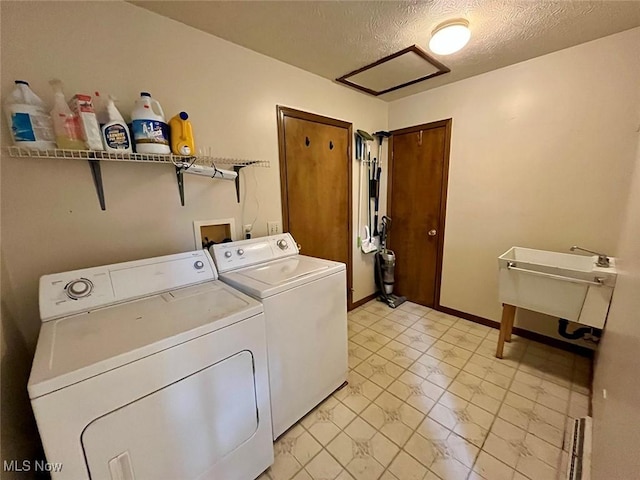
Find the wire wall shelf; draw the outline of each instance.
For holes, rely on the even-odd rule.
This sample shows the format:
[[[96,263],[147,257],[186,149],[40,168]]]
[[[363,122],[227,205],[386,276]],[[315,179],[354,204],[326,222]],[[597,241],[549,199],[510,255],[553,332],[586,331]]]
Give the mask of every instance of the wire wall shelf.
[[[270,162],[265,160],[256,160],[220,157],[215,157],[207,155],[183,156],[175,155],[136,153],[113,153],[102,151],[58,149],[42,150],[27,149],[21,147],[11,146],[6,148],[8,154],[13,157],[45,158],[68,159],[99,160],[129,162],[143,162],[179,165],[186,163],[188,164],[193,163],[201,165],[210,166],[216,165],[223,166],[243,166],[270,167]]]
[[[9,156],[16,158],[78,159],[88,160],[102,211],[106,210],[100,162],[105,161],[160,164],[167,164],[175,167],[181,203],[184,207],[184,186],[183,173],[196,173],[194,166],[208,167],[212,169],[211,174],[200,171],[196,174],[222,179],[235,180],[237,202],[240,203],[240,180],[239,173],[242,168],[249,167],[270,167],[270,162],[266,160],[257,160],[222,157],[216,157],[209,155],[182,156],[170,154],[124,153],[113,153],[102,151],[58,149],[39,150],[11,146],[4,148]],[[218,167],[231,167],[235,175],[226,175]]]

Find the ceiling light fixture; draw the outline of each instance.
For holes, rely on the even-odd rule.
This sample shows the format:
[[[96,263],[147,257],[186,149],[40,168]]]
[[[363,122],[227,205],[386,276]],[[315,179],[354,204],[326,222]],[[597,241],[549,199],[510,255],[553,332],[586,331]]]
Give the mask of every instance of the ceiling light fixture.
[[[469,28],[469,21],[462,19],[456,19],[447,21],[439,25],[434,29],[429,45],[429,49],[434,53],[438,55],[448,55],[456,52],[462,49],[468,42],[471,36]]]

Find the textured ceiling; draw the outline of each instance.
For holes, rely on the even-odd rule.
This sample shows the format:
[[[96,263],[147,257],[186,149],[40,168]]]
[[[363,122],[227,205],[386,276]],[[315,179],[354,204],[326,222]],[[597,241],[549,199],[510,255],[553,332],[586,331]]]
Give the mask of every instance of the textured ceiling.
[[[431,31],[440,23],[448,19],[463,17],[470,22],[472,37],[466,48],[453,55],[435,57],[451,68],[452,72],[378,97],[387,100],[396,99],[608,35],[640,25],[640,1],[616,1],[471,0],[388,1],[133,1],[132,3],[248,48],[332,80],[415,43],[427,50]]]

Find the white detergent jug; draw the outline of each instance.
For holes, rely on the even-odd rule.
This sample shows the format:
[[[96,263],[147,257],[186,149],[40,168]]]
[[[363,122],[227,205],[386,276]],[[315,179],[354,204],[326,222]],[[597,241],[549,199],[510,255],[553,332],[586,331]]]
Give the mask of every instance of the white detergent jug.
[[[46,109],[44,102],[30,89],[27,81],[16,80],[14,89],[8,97],[4,106],[13,141],[16,146],[32,149],[46,150],[56,148],[54,140],[54,133],[52,120]]]
[[[164,113],[158,101],[152,99],[150,94],[146,92],[141,92],[140,97],[135,103],[135,107],[131,114],[133,138],[135,144],[136,152],[140,153],[161,154],[170,154],[169,129],[165,119]]]

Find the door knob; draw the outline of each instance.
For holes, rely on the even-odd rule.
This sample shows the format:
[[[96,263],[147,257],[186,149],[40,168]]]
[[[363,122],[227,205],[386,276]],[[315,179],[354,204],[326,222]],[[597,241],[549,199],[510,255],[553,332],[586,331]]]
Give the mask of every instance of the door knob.
[[[428,231],[428,235],[431,236],[436,236],[437,233],[436,229],[432,229]]]

